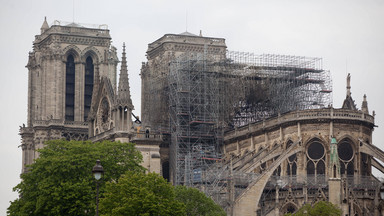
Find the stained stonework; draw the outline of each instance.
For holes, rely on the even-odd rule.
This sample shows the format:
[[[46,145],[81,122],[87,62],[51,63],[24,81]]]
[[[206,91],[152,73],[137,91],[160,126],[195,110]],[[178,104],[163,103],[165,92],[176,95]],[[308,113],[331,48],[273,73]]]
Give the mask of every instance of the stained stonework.
[[[227,57],[225,39],[199,36],[186,32],[179,34],[167,34],[148,45],[147,60],[141,67],[142,91],[141,103],[142,123],[138,118],[133,123],[132,116],[133,104],[131,100],[125,49],[123,44],[123,49],[119,80],[116,79],[118,59],[115,47],[111,46],[111,38],[105,26],[90,28],[73,23],[66,25],[56,22],[50,27],[45,20],[41,28],[41,34],[36,36],[33,45],[33,51],[29,53],[28,67],[28,116],[27,125],[20,126],[21,144],[23,155],[23,172],[27,171],[24,166],[30,164],[38,157],[36,150],[44,147],[44,141],[55,139],[102,141],[107,140],[126,142],[134,142],[143,156],[143,166],[150,172],[160,173],[170,181],[178,169],[170,167],[170,158],[175,158],[176,152],[172,150],[172,140],[183,138],[193,139],[202,138],[201,134],[189,137],[176,134],[178,125],[170,125],[170,109],[169,84],[170,63],[177,58],[187,54],[224,62],[234,60]],[[341,109],[329,108],[299,110],[275,114],[271,117],[261,119],[257,122],[248,121],[240,126],[226,124],[220,125],[223,130],[214,142],[206,143],[213,145],[220,142],[221,151],[220,156],[203,158],[210,163],[207,170],[193,170],[193,185],[203,190],[225,209],[229,215],[282,215],[288,212],[294,212],[306,203],[313,204],[322,200],[328,200],[339,206],[345,215],[384,215],[384,202],[378,196],[378,191],[381,184],[372,175],[372,165],[384,173],[384,168],[377,160],[384,161],[384,152],[372,145],[373,130],[375,126],[374,114],[370,115],[365,95],[361,110],[357,109],[351,96],[350,75],[347,79],[347,96]],[[184,121],[186,125],[197,128],[201,126],[199,121]],[[228,76],[220,76],[222,82]],[[186,116],[182,111],[175,114]],[[180,87],[178,93],[185,94]],[[239,69],[249,70],[248,66]],[[190,161],[197,159],[189,156]],[[278,66],[271,69],[282,69]],[[181,157],[178,161],[187,160]],[[329,94],[331,89],[325,89]],[[215,124],[209,121],[209,125]]]
[[[194,35],[188,32],[185,32],[180,34],[167,34],[148,45],[147,56],[147,62],[142,64],[141,73],[142,84],[141,99],[141,108],[143,127],[149,126],[153,129],[163,131],[169,130],[169,106],[168,99],[169,95],[168,90],[168,77],[170,68],[169,67],[170,62],[174,60],[182,54],[190,52],[208,53],[209,58],[213,58],[219,60],[225,58],[226,48],[225,39],[221,38],[213,38]]]
[[[112,88],[116,88],[116,68],[118,61],[115,48],[111,46],[111,38],[109,34],[109,30],[104,28],[89,28],[74,24],[63,25],[56,21],[51,27],[45,19],[41,31],[41,35],[36,35],[33,45],[33,51],[29,53],[29,58],[27,66],[28,70],[28,114],[27,125],[23,125],[20,129],[20,133],[22,140],[23,157],[22,172],[26,171],[25,165],[31,164],[38,156],[36,150],[44,147],[44,141],[63,138],[69,140],[88,140],[88,123],[86,118],[89,113],[89,105],[91,100],[94,83],[101,77],[106,77],[111,80]],[[73,80],[69,80],[68,75],[68,59],[73,59]],[[87,63],[93,67],[87,69]],[[91,76],[87,75],[91,71]]]
[[[55,139],[78,140],[89,140],[93,141],[110,140],[124,142],[133,142],[134,137],[140,137],[136,133],[131,117],[133,108],[129,87],[127,64],[124,44],[118,89],[116,76],[118,59],[115,47],[111,46],[111,39],[108,29],[103,26],[89,28],[73,23],[65,25],[56,20],[50,27],[45,19],[41,30],[41,34],[36,36],[33,45],[33,51],[29,53],[29,60],[27,66],[29,71],[28,104],[28,117],[27,126],[20,127],[20,134],[22,138],[23,164],[22,172],[26,171],[25,166],[30,164],[39,156],[36,150],[44,147],[44,142]],[[143,166],[147,167],[150,172],[161,172],[159,140],[158,136],[156,139],[146,139],[144,143],[137,139],[140,144],[139,149],[144,157]]]
[[[357,110],[327,108],[315,110],[295,111],[257,123],[252,124],[229,131],[224,134],[226,159],[235,172],[247,173],[255,175],[254,180],[245,185],[240,181],[234,183],[235,199],[226,203],[233,203],[233,206],[228,206],[228,211],[233,215],[282,215],[288,212],[293,212],[306,203],[314,203],[321,200],[331,201],[344,210],[343,215],[362,215],[363,213],[371,215],[380,215],[379,205],[383,204],[378,193],[381,183],[371,176],[369,166],[372,156],[384,162],[384,155],[381,150],[365,141],[372,140],[372,132],[374,128],[374,118],[370,115]],[[336,152],[337,162],[332,162],[331,140],[337,147]],[[331,169],[334,164],[336,170]],[[363,167],[361,163],[367,164]]]

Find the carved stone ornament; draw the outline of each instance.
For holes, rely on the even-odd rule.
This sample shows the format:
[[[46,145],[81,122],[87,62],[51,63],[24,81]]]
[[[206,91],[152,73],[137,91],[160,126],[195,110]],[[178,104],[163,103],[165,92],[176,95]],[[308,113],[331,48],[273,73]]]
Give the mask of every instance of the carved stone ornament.
[[[101,128],[105,131],[109,129],[109,123],[111,119],[111,108],[108,99],[105,97],[104,97],[101,102],[99,106],[97,117],[98,119],[97,123],[98,123],[99,128]]]

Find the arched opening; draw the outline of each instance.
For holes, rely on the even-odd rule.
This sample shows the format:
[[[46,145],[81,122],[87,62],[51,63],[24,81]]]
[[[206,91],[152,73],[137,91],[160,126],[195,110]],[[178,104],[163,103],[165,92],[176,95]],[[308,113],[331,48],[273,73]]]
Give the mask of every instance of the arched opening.
[[[297,173],[297,167],[296,163],[293,163],[292,166],[292,175],[294,175],[294,177]]]
[[[361,175],[368,176],[370,175],[369,166],[369,159],[368,155],[364,153],[360,153],[361,157],[361,169],[360,167],[361,171]]]
[[[317,163],[316,174],[321,175],[325,175],[325,163],[321,160]]]
[[[287,212],[285,213],[294,213],[296,211],[295,207],[291,205],[292,206],[287,207]]]
[[[309,144],[307,150],[307,175],[313,175],[312,177],[315,179],[323,177],[325,177],[325,150],[324,146],[320,140],[318,139],[313,139]]]
[[[336,178],[337,176],[337,168],[335,164],[333,167],[333,178]]]
[[[169,183],[169,161],[167,161],[163,163],[162,166],[162,174],[163,178],[167,180]]]
[[[281,166],[278,166],[275,170],[273,174],[273,176],[280,176],[281,174]]]
[[[354,175],[354,165],[352,160],[349,164],[348,162],[347,169],[347,175],[352,176]]]
[[[283,214],[290,214],[288,213],[293,214],[295,211],[296,213],[296,207],[291,203],[286,204],[283,208]]]
[[[297,167],[297,163],[296,165],[297,159],[297,158],[296,154],[294,154],[289,157],[288,158],[286,164],[287,164],[287,168],[286,171],[287,175],[296,175]],[[290,140],[289,139],[286,145],[286,149],[287,149],[294,143]]]
[[[66,68],[66,75],[65,96],[65,120],[72,121],[74,121],[74,113],[75,93],[75,67],[74,58],[71,54],[67,57]]]
[[[348,141],[344,140],[343,141],[339,143],[338,148],[338,152],[340,159],[344,161],[348,161],[352,159],[353,155],[353,149],[351,145]]]
[[[313,162],[312,161],[308,161],[307,166],[307,173],[308,175],[312,175],[315,174],[315,167]]]
[[[341,168],[341,174],[344,175],[353,176],[354,174],[354,154],[353,143],[351,140],[347,139],[343,139],[343,140],[339,142],[338,147],[338,152]]]
[[[94,78],[94,66],[93,62],[92,57],[88,56],[86,60],[85,69],[84,96],[84,121],[86,121],[87,120],[91,105],[92,99],[93,90]]]

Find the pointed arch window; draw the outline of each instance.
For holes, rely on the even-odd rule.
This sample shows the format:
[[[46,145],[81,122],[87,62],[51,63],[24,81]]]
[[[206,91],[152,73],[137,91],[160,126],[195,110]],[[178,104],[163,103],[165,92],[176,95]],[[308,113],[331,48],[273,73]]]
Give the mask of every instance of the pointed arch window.
[[[354,174],[354,152],[353,143],[351,140],[347,139],[343,139],[343,140],[339,142],[338,147],[338,151],[340,163],[341,171],[341,175],[353,176]]]
[[[74,112],[75,92],[75,67],[74,58],[71,54],[67,57],[66,68],[66,78],[65,99],[65,120],[74,121]]]
[[[87,120],[90,109],[92,98],[93,91],[94,77],[94,68],[93,59],[89,56],[88,58],[87,56],[85,67],[85,73],[84,92],[84,121],[86,121]]]
[[[315,182],[320,181],[322,182],[325,181],[326,168],[325,164],[326,158],[325,154],[326,150],[323,144],[320,140],[316,139],[315,139],[308,143],[306,155],[307,155],[307,178],[313,179]]]
[[[291,176],[291,177],[295,175],[296,175],[297,169],[297,158],[296,154],[294,154],[290,156],[287,160],[287,167],[286,171],[287,175]],[[286,149],[288,149],[293,143],[293,141],[289,140],[286,145]]]

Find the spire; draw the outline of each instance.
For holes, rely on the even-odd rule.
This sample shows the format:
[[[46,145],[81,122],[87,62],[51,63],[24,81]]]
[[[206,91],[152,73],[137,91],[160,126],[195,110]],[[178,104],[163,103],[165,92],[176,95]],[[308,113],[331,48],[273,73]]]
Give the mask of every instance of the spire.
[[[352,100],[351,93],[351,86],[350,82],[351,78],[350,74],[348,72],[347,81],[347,88],[346,86],[347,90],[346,99],[344,100],[342,108],[345,109],[353,110],[357,110],[356,106],[353,99]]]
[[[49,30],[49,26],[47,22],[46,18],[45,16],[44,21],[41,27],[41,34],[44,33],[48,28]]]
[[[369,114],[368,105],[366,98],[367,98],[365,94],[364,95],[362,104],[361,109],[363,113]]]
[[[338,147],[337,142],[335,138],[333,138],[331,139],[330,152],[330,169],[329,176],[333,176],[330,178],[340,178],[340,165],[338,153]]]
[[[123,49],[121,66],[119,78],[119,83],[117,95],[117,102],[119,105],[126,106],[132,110],[133,108],[132,102],[131,99],[129,83],[127,65],[125,47],[125,43],[123,43]]]

